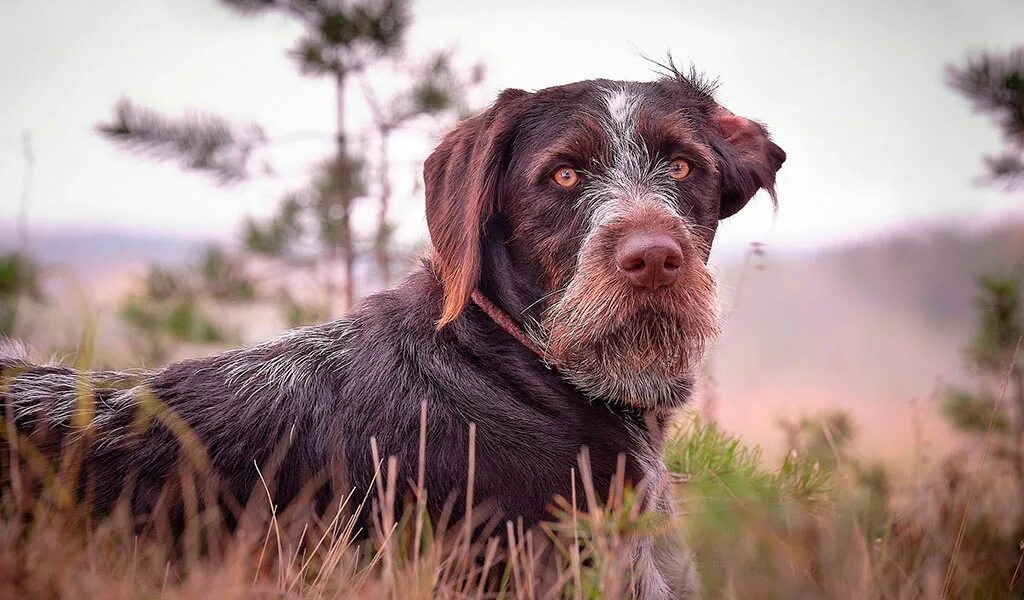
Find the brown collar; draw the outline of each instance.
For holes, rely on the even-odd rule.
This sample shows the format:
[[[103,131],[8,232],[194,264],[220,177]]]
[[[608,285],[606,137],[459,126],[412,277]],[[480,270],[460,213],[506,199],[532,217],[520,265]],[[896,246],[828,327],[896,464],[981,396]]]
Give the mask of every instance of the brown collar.
[[[477,289],[472,292],[471,298],[493,321],[520,343],[539,357],[544,364],[550,368],[550,362],[545,351],[523,331],[511,317]]]

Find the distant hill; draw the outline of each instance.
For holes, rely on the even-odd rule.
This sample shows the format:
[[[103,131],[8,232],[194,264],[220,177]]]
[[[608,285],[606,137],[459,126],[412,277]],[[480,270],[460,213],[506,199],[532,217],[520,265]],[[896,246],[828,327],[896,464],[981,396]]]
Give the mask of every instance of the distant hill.
[[[913,423],[911,400],[923,403],[923,416],[933,415],[937,393],[944,385],[975,382],[963,363],[963,350],[975,327],[976,276],[988,273],[1019,273],[1024,280],[1024,219],[1012,219],[982,227],[933,226],[911,233],[868,239],[812,253],[794,254],[766,250],[765,256],[752,258],[745,269],[735,263],[725,265],[721,277],[726,289],[724,305],[730,307],[724,333],[711,359],[716,407],[725,424],[771,446],[780,436],[773,423],[779,415],[795,416],[836,405],[852,412],[861,424],[861,440],[867,448],[908,451]]]
[[[125,262],[157,262],[169,265],[180,264],[197,255],[207,242],[201,239],[193,239],[176,236],[133,232],[115,229],[107,230],[68,230],[49,228],[45,229],[32,229],[30,237],[30,252],[43,264],[59,264],[90,271]],[[0,252],[8,252],[16,249],[16,238],[13,225],[0,223]]]

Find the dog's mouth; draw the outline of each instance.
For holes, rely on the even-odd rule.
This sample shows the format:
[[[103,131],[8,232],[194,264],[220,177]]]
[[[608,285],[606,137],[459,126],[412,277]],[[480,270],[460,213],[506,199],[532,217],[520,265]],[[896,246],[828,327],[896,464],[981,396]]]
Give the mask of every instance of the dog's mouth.
[[[681,278],[671,286],[647,289],[630,285],[615,269],[584,260],[563,294],[546,312],[542,327],[549,358],[565,377],[590,396],[643,408],[680,405],[689,397],[694,373],[708,345],[719,333],[719,312],[714,278],[701,261],[689,260],[684,263]]]

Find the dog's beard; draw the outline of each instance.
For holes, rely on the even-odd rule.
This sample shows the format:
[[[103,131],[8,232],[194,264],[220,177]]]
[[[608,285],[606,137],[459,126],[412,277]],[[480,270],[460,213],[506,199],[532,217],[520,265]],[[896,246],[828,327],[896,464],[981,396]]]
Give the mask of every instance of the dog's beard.
[[[603,267],[601,259],[585,260],[558,302],[549,309],[544,324],[548,354],[563,376],[589,396],[645,409],[677,407],[686,402],[692,393],[696,370],[707,346],[719,334],[719,314],[715,280],[704,264],[694,259],[689,260],[675,285],[654,290],[634,288],[617,273]]]

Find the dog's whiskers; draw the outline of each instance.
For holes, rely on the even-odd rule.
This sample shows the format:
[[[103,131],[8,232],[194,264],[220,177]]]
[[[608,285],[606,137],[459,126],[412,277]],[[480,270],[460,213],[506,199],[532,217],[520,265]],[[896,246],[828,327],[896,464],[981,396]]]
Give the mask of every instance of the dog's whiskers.
[[[560,288],[543,295],[535,301],[526,307],[518,314],[523,315],[532,308],[546,299],[554,295],[564,293],[568,286],[564,286]]]

